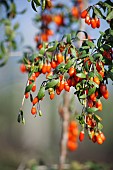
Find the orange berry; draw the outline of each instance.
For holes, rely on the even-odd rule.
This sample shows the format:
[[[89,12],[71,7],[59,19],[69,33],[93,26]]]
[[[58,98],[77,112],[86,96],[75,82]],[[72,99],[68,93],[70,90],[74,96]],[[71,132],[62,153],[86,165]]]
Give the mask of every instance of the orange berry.
[[[57,61],[59,64],[63,62],[64,61],[64,57],[60,54],[58,54],[57,57]]]
[[[47,64],[43,64],[43,66],[41,71],[44,75],[47,71]]]
[[[65,91],[69,92],[70,91],[70,87],[66,81],[64,84],[64,87]]]
[[[23,74],[24,73],[26,72],[26,68],[25,64],[21,64],[20,66],[20,70]]]
[[[71,121],[69,125],[70,125],[71,129],[73,129],[77,127],[77,125],[76,121],[72,120],[74,121]]]
[[[55,96],[55,94],[53,93],[50,94],[50,99],[53,100]]]
[[[29,93],[27,93],[29,92],[25,93],[25,98],[27,99],[29,97]]]
[[[89,108],[90,106],[90,108],[93,107],[93,101],[90,99],[89,98],[87,103]]]
[[[97,107],[99,111],[102,111],[102,104],[100,100],[99,99],[96,103],[96,109]]]
[[[35,92],[36,90],[36,84],[34,84],[32,88],[32,92]]]
[[[106,139],[105,135],[101,132],[99,134],[102,140],[105,141]]]
[[[85,18],[88,13],[87,9],[86,11],[85,9],[81,14],[81,18]]]
[[[40,74],[40,72],[35,72],[35,77],[38,77]]]
[[[89,26],[90,24],[91,23],[89,14],[88,14],[85,19],[85,24],[86,22]]]
[[[69,140],[67,143],[67,148],[71,151],[77,150],[76,149],[77,147],[77,143],[74,142]]]
[[[91,21],[91,26],[94,30],[96,27],[96,22],[94,18],[92,18]]]
[[[60,92],[59,87],[57,87],[56,90],[56,94],[59,95],[60,95],[61,91]]]
[[[34,106],[38,101],[39,101],[37,95],[33,100],[32,102]]]
[[[98,86],[100,83],[100,81],[98,77],[97,76],[93,78],[93,80]]]
[[[109,91],[107,89],[106,92],[102,94],[105,99],[108,99],[109,97]]]
[[[57,66],[56,61],[52,61],[51,64],[51,66],[54,70]]]
[[[31,109],[32,116],[33,114],[34,116],[37,112],[36,106],[35,108],[34,105]]]
[[[100,90],[100,91],[102,95],[107,91],[107,87],[106,84],[102,84],[104,83],[100,84],[100,88],[99,86]]]
[[[98,29],[100,26],[100,19],[99,18],[95,18],[96,26]]]
[[[72,15],[76,18],[80,17],[79,16],[79,12],[77,7],[75,6],[73,6],[71,10]]]
[[[90,99],[93,101],[96,101],[96,97],[94,92],[93,94],[90,95]]]
[[[57,25],[58,26],[63,25],[63,16],[59,14],[59,15],[54,16],[53,20]]]
[[[79,140],[82,141],[84,140],[84,135],[85,137],[84,132],[85,131],[81,131],[79,135]]]
[[[64,88],[64,81],[60,81],[59,89],[61,92]]]
[[[97,142],[98,144],[102,144],[103,142],[103,141],[100,135],[98,134],[96,137]]]
[[[51,64],[50,63],[47,65],[46,72],[50,73],[51,71]]]
[[[75,73],[75,68],[74,67],[70,67],[69,71],[68,71],[71,78]]]

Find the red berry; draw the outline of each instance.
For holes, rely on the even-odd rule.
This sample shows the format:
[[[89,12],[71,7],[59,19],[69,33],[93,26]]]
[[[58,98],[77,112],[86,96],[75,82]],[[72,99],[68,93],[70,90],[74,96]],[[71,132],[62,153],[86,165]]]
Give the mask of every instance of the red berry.
[[[81,131],[79,135],[79,140],[82,141],[84,140],[84,135],[85,137],[84,132],[85,131]]]
[[[85,18],[88,13],[87,9],[86,11],[85,9],[81,14],[81,18]]]
[[[31,109],[31,114],[34,115],[37,113],[36,107],[33,106]]]

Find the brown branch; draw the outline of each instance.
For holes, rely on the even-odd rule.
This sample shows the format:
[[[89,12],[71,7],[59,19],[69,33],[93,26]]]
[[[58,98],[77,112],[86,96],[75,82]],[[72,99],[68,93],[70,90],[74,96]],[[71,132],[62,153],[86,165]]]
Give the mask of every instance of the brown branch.
[[[68,125],[70,116],[69,107],[70,100],[69,98],[69,94],[68,92],[64,92],[63,100],[63,104],[62,108],[60,105],[59,110],[59,114],[61,115],[62,121],[62,127],[61,142],[61,146],[60,151],[59,170],[65,169],[64,168],[65,161],[66,159],[67,152],[67,148],[68,132]]]

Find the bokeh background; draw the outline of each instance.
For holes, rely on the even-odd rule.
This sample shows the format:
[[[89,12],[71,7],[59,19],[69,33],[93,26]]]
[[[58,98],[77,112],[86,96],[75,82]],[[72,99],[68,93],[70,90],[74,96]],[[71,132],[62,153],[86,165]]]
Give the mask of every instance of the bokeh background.
[[[24,92],[25,85],[27,80],[27,75],[21,73],[19,68],[20,66],[18,62],[22,57],[20,54],[22,54],[23,46],[30,45],[35,48],[34,37],[37,31],[37,29],[33,24],[32,20],[35,14],[27,0],[22,1],[16,0],[18,11],[20,11],[26,7],[27,11],[24,15],[17,16],[14,22],[17,21],[21,24],[19,30],[22,34],[24,38],[23,44],[19,44],[18,49],[17,55],[13,55],[9,58],[8,62],[4,67],[0,68],[0,170],[10,170],[17,169],[20,163],[24,161],[26,162],[31,159],[35,159],[39,161],[42,161],[49,165],[50,164],[58,163],[60,150],[59,145],[60,141],[61,129],[62,122],[58,113],[58,106],[62,101],[62,97],[57,97],[57,95],[53,101],[49,101],[49,97],[47,94],[44,100],[41,104],[41,107],[43,114],[42,118],[38,116],[35,118],[30,114],[31,104],[29,101],[25,101],[24,110],[26,122],[25,126],[17,122],[17,117],[22,100]],[[78,149],[72,153],[68,153],[68,162],[73,160],[77,160],[82,162],[89,161],[101,162],[112,163],[113,161],[113,91],[112,82],[109,82],[109,88],[110,96],[108,100],[102,100],[103,104],[103,111],[97,115],[101,115],[103,119],[103,123],[104,127],[103,130],[106,136],[106,140],[102,146],[100,146],[91,142],[86,135],[84,142],[80,143],[78,140],[79,145]],[[108,26],[102,21],[101,27],[97,30],[93,30],[86,26],[86,28],[90,35],[94,38],[99,36],[98,31],[100,30],[104,31]],[[75,104],[76,110],[79,114],[81,111],[81,106],[75,97]],[[40,85],[42,81],[42,76],[37,83]]]

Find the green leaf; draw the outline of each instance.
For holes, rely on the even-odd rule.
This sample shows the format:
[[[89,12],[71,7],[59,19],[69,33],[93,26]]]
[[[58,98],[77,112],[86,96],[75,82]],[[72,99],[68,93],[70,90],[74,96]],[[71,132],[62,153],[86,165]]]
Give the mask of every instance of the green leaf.
[[[7,53],[6,52],[6,49],[3,42],[1,42],[0,45],[0,49],[3,54]]]
[[[95,120],[97,121],[95,122],[99,122],[102,121],[102,118],[99,116],[95,114],[93,115]]]
[[[94,72],[89,72],[88,75],[89,78],[94,77]]]
[[[39,54],[44,55],[45,51],[45,48],[41,48],[39,52]]]
[[[77,117],[76,115],[76,119],[80,121],[78,122],[82,125],[86,123],[85,122],[83,116],[78,115]]]
[[[94,7],[94,13],[99,17],[104,19],[105,17],[102,13],[100,9],[96,7]]]
[[[31,5],[34,11],[37,12],[36,7],[33,0],[31,1]]]
[[[27,0],[29,2],[32,0]]]
[[[89,96],[94,93],[95,93],[96,89],[96,87],[92,87],[94,88],[90,88],[88,92],[88,96]]]
[[[26,9],[23,10],[19,12],[16,13],[20,14],[23,14],[28,10]]]
[[[70,59],[72,60],[69,60],[65,66],[65,69],[68,70],[74,63],[75,59]]]
[[[36,6],[41,6],[41,4],[40,0],[32,0],[35,2]]]
[[[103,129],[103,125],[99,122],[98,123],[98,129],[101,130]]]
[[[46,84],[46,89],[51,88],[52,88],[58,84],[59,83],[59,79],[54,79],[52,80]]]
[[[39,116],[42,116],[42,112],[43,111],[39,110]]]
[[[86,78],[86,74],[82,73],[77,73],[76,76],[82,78]]]
[[[71,42],[71,34],[68,34],[66,40],[69,45]]]
[[[74,57],[76,60],[77,56],[77,52],[75,48],[71,48],[71,53]]]
[[[110,13],[107,15],[106,20],[110,20],[113,19],[113,8]]]
[[[28,85],[25,90],[25,93],[29,92],[32,88],[34,83],[33,83],[29,85]]]
[[[86,42],[88,46],[90,46],[92,48],[96,47],[95,46],[95,44],[91,41],[87,40]]]
[[[93,108],[87,108],[86,111],[90,113],[91,112],[95,112],[99,109],[95,107],[91,107]]]
[[[16,23],[13,28],[15,29],[13,30],[17,30],[19,27],[19,23]]]
[[[25,126],[25,118],[23,116],[22,122]]]
[[[82,94],[84,95],[79,96],[79,99],[85,99],[86,98],[86,94]]]
[[[41,86],[37,96],[38,96],[38,99],[41,100],[45,95],[45,87],[43,86]]]
[[[46,0],[42,0],[42,10],[46,9],[45,8],[46,2]]]
[[[57,41],[56,41],[54,46],[47,49],[46,51],[51,52],[55,51],[57,47],[58,43]]]
[[[93,81],[89,80],[88,82],[90,85],[94,85],[94,87],[99,88],[99,85],[97,84]]]

